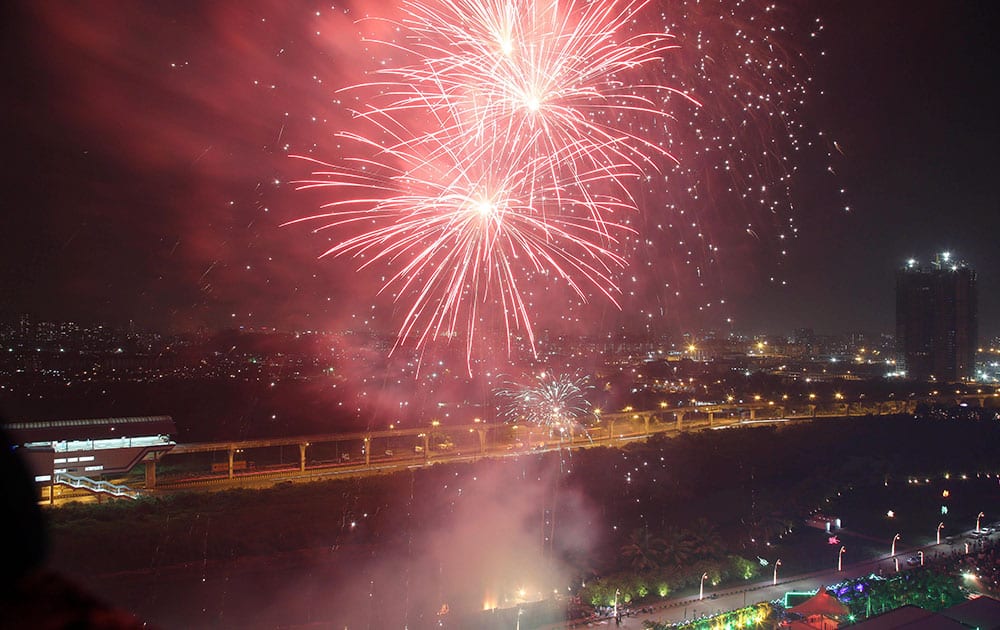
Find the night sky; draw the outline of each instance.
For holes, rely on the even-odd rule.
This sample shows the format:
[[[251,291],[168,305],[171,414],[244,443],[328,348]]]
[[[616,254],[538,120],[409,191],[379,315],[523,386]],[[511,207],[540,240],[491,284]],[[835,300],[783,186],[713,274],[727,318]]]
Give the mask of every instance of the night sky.
[[[326,330],[367,326],[392,331],[400,324],[389,297],[375,298],[383,271],[356,272],[351,260],[316,260],[334,237],[280,224],[315,211],[322,198],[293,190],[290,181],[308,176],[308,168],[287,155],[301,152],[332,160],[338,151],[332,132],[352,125],[335,89],[354,82],[375,61],[358,39],[358,14],[391,11],[390,3],[319,4],[260,1],[243,3],[5,3],[2,16],[4,208],[0,230],[0,315],[30,314],[41,319],[125,322],[166,330],[251,326]],[[786,332],[809,326],[818,332],[893,331],[893,270],[911,256],[926,261],[936,251],[949,249],[979,271],[981,334],[996,335],[1000,303],[1000,200],[995,182],[998,163],[997,13],[988,2],[951,0],[934,2],[847,0],[818,3],[780,3],[772,24],[788,27],[778,35],[797,65],[796,76],[810,87],[808,98],[794,116],[804,149],[789,152],[795,173],[787,186],[797,238],[792,238],[784,208],[770,213],[714,193],[710,179],[697,202],[670,193],[672,228],[661,244],[629,250],[633,265],[623,278],[622,313],[598,299],[588,308],[570,307],[571,319],[541,315],[538,323],[594,333],[622,322],[647,322],[656,315],[667,328]],[[671,0],[660,0],[682,48],[681,59],[691,59],[694,41]],[[688,136],[675,153],[688,173],[703,168]],[[661,221],[646,208],[639,228]],[[775,128],[764,124],[754,132],[761,143]],[[683,87],[697,86],[698,77],[680,77]],[[697,118],[713,116],[708,98]],[[691,111],[673,112],[683,128]],[[693,221],[681,228],[678,211]]]

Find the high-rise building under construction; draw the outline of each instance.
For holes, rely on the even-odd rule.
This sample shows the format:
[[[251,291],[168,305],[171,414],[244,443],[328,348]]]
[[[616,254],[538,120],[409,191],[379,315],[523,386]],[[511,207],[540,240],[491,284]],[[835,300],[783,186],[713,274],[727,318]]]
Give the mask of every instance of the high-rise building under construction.
[[[908,378],[925,381],[954,382],[974,377],[978,333],[976,272],[964,263],[957,261],[947,252],[936,256],[930,266],[922,266],[912,259],[896,273],[896,334],[897,368],[905,372]]]

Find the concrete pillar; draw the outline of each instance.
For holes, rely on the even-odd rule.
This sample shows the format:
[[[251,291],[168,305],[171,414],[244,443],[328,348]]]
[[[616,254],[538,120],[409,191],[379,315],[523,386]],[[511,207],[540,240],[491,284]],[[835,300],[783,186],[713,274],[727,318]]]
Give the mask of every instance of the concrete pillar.
[[[486,451],[486,429],[478,429],[477,431],[479,439],[480,455],[485,455]]]
[[[709,427],[714,427],[715,423],[715,412],[713,411],[709,411],[708,414]]]
[[[297,446],[299,446],[300,456],[300,460],[299,464],[300,472],[304,472],[306,464],[306,450],[309,444],[305,443],[301,443]]]
[[[234,474],[234,467],[233,469],[234,461],[234,449],[229,447],[228,452],[228,478],[233,480]]]
[[[608,419],[609,433],[609,443],[613,443],[615,438],[614,433],[614,428],[615,422],[613,418]]]
[[[811,418],[816,418],[817,414],[817,405],[813,404],[808,404],[807,407]]]
[[[677,431],[681,431],[683,428],[683,423],[685,412],[681,411],[675,411],[674,414],[676,422],[676,427],[675,427]]]
[[[154,489],[156,486],[156,460],[145,460],[145,489]]]
[[[647,437],[650,433],[650,414],[643,415],[644,427],[644,432]]]
[[[366,467],[370,465],[371,447],[371,440],[369,436],[366,436],[363,440],[363,444],[365,459],[365,465]]]
[[[429,434],[424,433],[423,436],[423,449],[424,459],[426,462],[429,458],[430,451],[429,444]]]
[[[755,420],[756,418],[756,408],[751,407],[749,410],[749,419],[751,420]]]

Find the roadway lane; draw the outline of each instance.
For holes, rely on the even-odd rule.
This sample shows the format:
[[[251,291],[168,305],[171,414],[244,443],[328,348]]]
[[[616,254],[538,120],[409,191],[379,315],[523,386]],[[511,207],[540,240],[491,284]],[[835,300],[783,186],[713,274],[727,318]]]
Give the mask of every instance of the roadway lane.
[[[635,613],[629,617],[623,617],[622,627],[639,629],[646,620],[664,623],[675,623],[734,610],[761,602],[768,602],[781,598],[787,591],[810,591],[849,579],[866,576],[880,571],[888,577],[897,571],[893,558],[887,554],[877,558],[851,564],[845,564],[843,572],[833,569],[779,579],[777,585],[772,585],[772,579],[765,579],[746,586],[728,588],[713,592],[706,585],[705,598],[699,601],[698,595],[672,598],[651,606],[647,605],[641,608],[654,608],[650,613]],[[900,549],[897,554],[900,572],[914,568],[906,564],[906,559],[923,550],[927,564],[933,563],[936,554],[949,557],[955,550],[964,554],[966,537],[974,531],[970,530],[954,537],[955,543]],[[545,627],[551,629],[571,627],[583,627],[599,624],[614,624],[613,620],[556,624]],[[983,539],[996,540],[1000,534],[994,534]]]

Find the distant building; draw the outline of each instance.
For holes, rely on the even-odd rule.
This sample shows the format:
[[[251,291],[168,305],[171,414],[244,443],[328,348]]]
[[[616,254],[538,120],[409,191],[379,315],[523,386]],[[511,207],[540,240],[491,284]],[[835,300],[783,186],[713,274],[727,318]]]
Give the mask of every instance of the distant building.
[[[896,340],[897,366],[911,379],[926,381],[953,382],[973,377],[978,330],[976,272],[964,264],[954,260],[947,252],[937,256],[930,267],[922,267],[913,259],[896,273]]]

